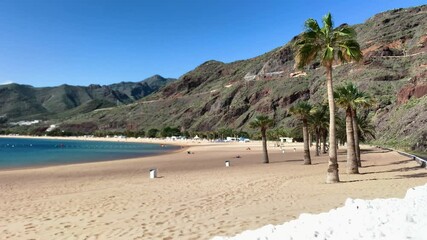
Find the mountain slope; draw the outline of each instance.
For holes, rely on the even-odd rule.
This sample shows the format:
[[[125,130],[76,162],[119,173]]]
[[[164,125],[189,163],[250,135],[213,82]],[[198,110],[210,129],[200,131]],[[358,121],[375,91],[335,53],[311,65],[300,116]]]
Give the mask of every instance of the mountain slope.
[[[57,117],[65,117],[81,113],[89,112],[100,108],[116,106],[118,104],[128,104],[151,94],[176,79],[167,79],[156,75],[139,82],[125,82],[109,85],[91,85],[87,87],[77,86],[63,85],[56,87],[36,88],[28,85],[10,84],[0,86],[0,116],[5,115],[11,120],[16,120],[23,119],[27,120],[36,119],[49,119]]]

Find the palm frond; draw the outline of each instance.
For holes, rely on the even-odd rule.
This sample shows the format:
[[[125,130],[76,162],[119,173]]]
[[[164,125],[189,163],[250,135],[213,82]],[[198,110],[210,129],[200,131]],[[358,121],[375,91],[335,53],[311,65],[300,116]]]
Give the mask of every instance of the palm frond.
[[[355,30],[347,25],[346,25],[334,30],[334,37],[336,37],[338,39],[342,38],[347,39],[351,39],[355,38],[357,34],[356,34]]]
[[[310,116],[308,119],[309,125],[312,128],[319,130],[327,130],[329,127],[329,110],[328,105],[322,104],[317,104],[312,108],[310,112]]]
[[[297,54],[295,59],[295,63],[297,67],[297,68],[301,68],[305,66],[310,62],[314,60],[317,56],[318,51],[320,46],[311,44],[303,44],[305,45],[301,45],[301,47],[297,49]]]
[[[348,40],[342,41],[338,43],[338,45],[341,49],[345,49],[345,58],[347,62],[352,60],[357,61],[361,60],[363,57],[363,55],[360,49],[360,45],[358,44],[356,40],[350,39]]]
[[[325,30],[326,28],[329,32],[330,31],[332,30],[334,25],[333,24],[332,17],[330,13],[329,13],[324,16],[323,16],[322,20]]]
[[[333,23],[331,14],[329,13],[322,18],[323,26],[320,28],[316,20],[310,18],[305,23],[305,30],[294,46],[296,54],[295,57],[295,67],[301,68],[307,65],[316,59],[319,53],[321,60],[321,64],[328,67],[332,66],[333,61],[337,59],[341,62],[357,61],[361,60],[363,56],[359,45],[355,39],[356,33],[354,29],[347,25],[340,26],[336,29],[333,28]]]
[[[252,128],[257,128],[266,129],[273,126],[274,122],[272,118],[271,120],[268,116],[262,115],[258,116],[257,116],[254,121],[250,122],[249,125]]]
[[[323,62],[328,63],[333,61],[334,57],[334,49],[332,47],[328,46],[324,49],[324,51],[322,61]]]
[[[357,127],[360,134],[358,135],[360,136],[362,141],[365,141],[370,138],[375,139],[376,132],[374,127],[369,120],[367,115],[362,115],[364,116],[357,115],[357,119],[356,121],[358,126]]]
[[[336,87],[335,91],[334,92],[334,97],[337,105],[342,108],[345,109],[349,108],[354,109],[356,104],[355,102],[360,96],[359,92],[356,86],[352,83],[347,83],[347,84],[340,86]]]
[[[314,44],[318,44],[319,40],[319,32],[311,31],[307,31],[302,34],[302,38],[305,43]]]
[[[337,54],[336,54],[339,61],[342,62],[348,62],[348,60],[347,55],[343,52],[345,52],[345,49],[340,48],[339,50],[338,48]]]
[[[320,28],[317,22],[317,21],[311,18],[309,19],[307,19],[304,24],[305,28],[306,33],[307,32],[311,31],[313,32],[317,32],[321,29]]]
[[[303,119],[307,119],[310,115],[310,111],[312,110],[312,105],[306,101],[300,101],[289,109],[289,112],[294,115],[301,120]]]

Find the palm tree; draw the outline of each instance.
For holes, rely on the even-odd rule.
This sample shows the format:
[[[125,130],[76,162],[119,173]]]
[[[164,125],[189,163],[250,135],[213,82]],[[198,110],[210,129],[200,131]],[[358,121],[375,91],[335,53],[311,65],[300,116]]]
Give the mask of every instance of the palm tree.
[[[320,144],[321,138],[326,139],[325,132],[327,132],[329,116],[328,118],[328,106],[324,104],[319,104],[315,106],[314,106],[310,113],[309,123],[311,127],[314,131],[316,136],[316,156],[320,156]],[[326,147],[324,144],[324,151],[325,153]],[[324,143],[325,144],[325,140]]]
[[[340,115],[337,115],[336,118],[336,134],[337,144],[340,145],[338,144],[344,145],[344,144],[346,141],[346,126],[345,115],[343,119]]]
[[[329,13],[322,18],[323,25],[321,29],[316,20],[312,19],[305,20],[305,30],[295,45],[296,51],[296,66],[301,69],[317,58],[317,56],[320,52],[320,60],[322,65],[326,68],[327,84],[327,88],[330,117],[329,122],[329,158],[326,182],[331,183],[339,182],[337,155],[335,133],[335,104],[333,96],[332,65],[336,59],[342,62],[346,62],[354,60],[359,61],[363,57],[358,43],[355,39],[356,35],[355,31],[347,25],[343,25],[334,30],[331,13]]]
[[[360,143],[360,139],[358,127],[357,109],[355,108],[354,108],[352,113],[352,117],[354,129],[354,136],[355,144],[356,156],[359,168],[360,166],[361,168],[361,162]],[[374,100],[368,95],[365,92],[359,91],[359,100],[360,101],[356,102],[356,107],[359,108],[367,108],[371,107],[374,103]]]
[[[368,139],[368,138],[375,139],[375,128],[368,119],[368,115],[361,115],[363,116],[357,115],[357,126],[360,138],[360,140],[364,141]]]
[[[355,134],[357,126],[358,125],[354,125],[356,121],[354,119],[353,115],[355,112],[357,107],[364,104],[368,104],[368,99],[366,95],[358,90],[356,86],[351,83],[346,84],[346,85],[338,87],[334,93],[334,95],[337,105],[344,109],[346,113],[346,122],[347,156],[347,173],[359,173],[358,169],[359,163],[357,159],[355,139]]]
[[[267,116],[263,115],[260,116],[257,116],[254,121],[250,122],[250,125],[248,125],[252,128],[259,128],[261,132],[263,149],[264,161],[264,163],[269,163],[269,159],[267,149],[267,144],[266,131],[268,128],[273,126],[274,121]]]
[[[319,139],[320,139],[319,135],[319,131],[318,126],[313,122],[316,121],[312,118],[315,117],[312,115],[313,109],[312,110],[308,119],[308,125],[309,139],[309,143],[313,142],[311,138],[314,137],[316,142],[315,145],[315,156],[319,156],[320,152],[319,147]],[[308,146],[311,147],[312,143]]]
[[[304,150],[304,164],[306,165],[310,165],[311,163],[310,151],[309,146],[308,125],[308,119],[310,116],[310,112],[312,109],[312,105],[309,103],[305,101],[300,101],[295,105],[290,108],[289,111],[299,119],[303,124],[302,128],[303,132]]]

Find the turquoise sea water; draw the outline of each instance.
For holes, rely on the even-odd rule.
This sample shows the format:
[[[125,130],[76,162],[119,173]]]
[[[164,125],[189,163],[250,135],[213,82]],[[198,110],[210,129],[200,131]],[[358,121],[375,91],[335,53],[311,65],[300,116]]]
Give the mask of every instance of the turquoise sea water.
[[[66,140],[36,139],[10,138],[0,138],[0,168],[5,169],[9,168],[30,167],[76,163],[124,159],[159,154],[180,148],[180,147],[168,145],[162,147],[160,144],[146,144],[138,143],[116,142],[88,141]]]

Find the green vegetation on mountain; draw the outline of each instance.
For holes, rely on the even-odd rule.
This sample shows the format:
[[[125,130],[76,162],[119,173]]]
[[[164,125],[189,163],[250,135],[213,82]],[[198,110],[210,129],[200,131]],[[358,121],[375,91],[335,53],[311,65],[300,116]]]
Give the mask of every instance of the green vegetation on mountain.
[[[97,109],[112,107],[122,104],[127,104],[132,103],[160,89],[175,79],[168,79],[156,75],[139,82],[123,82],[116,84],[102,86],[100,85],[91,85],[87,87],[77,86],[63,85],[56,87],[52,87],[36,88],[31,86],[15,84],[0,85],[0,116],[6,116],[10,121],[19,120],[23,120],[63,118],[93,111]]]

